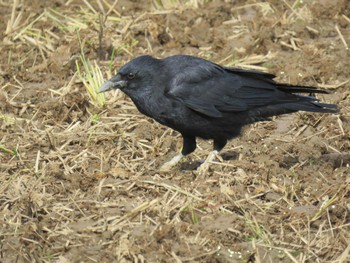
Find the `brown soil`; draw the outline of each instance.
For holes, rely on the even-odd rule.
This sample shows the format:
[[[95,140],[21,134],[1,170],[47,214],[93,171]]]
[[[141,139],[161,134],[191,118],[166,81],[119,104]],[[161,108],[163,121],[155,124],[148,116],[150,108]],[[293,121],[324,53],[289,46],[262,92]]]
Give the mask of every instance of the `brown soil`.
[[[350,98],[349,94],[350,50],[350,2],[344,0],[264,1],[119,1],[100,31],[99,13],[108,11],[107,1],[80,1],[35,1],[20,1],[15,9],[10,1],[0,3],[0,117],[0,262],[350,262],[350,140]],[[261,69],[276,74],[278,81],[329,88],[332,94],[319,96],[321,100],[339,105],[340,114],[323,114],[297,113],[248,126],[241,137],[230,141],[221,154],[222,159],[212,164],[207,176],[198,176],[195,169],[210,151],[212,142],[199,140],[199,149],[170,173],[158,173],[159,166],[174,155],[181,146],[181,138],[177,133],[141,115],[126,96],[118,92],[106,95],[106,106],[102,108],[93,103],[76,73],[76,63],[81,53],[79,39],[84,42],[85,57],[97,61],[106,78],[112,76],[109,67],[113,47],[117,51],[112,66],[113,72],[130,59],[143,53],[163,57],[174,54],[189,54],[203,57],[222,64]],[[6,32],[6,25],[10,22],[13,11],[12,28]],[[49,17],[48,13],[57,15],[58,21]]]

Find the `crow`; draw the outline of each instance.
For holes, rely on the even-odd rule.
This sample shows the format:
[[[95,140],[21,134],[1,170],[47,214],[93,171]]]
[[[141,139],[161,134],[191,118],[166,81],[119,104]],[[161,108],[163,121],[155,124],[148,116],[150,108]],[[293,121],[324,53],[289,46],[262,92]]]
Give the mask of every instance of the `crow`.
[[[160,169],[164,171],[170,170],[174,166],[185,156],[193,152],[196,148],[196,137],[213,140],[213,150],[199,168],[201,174],[208,170],[209,164],[230,139],[239,136],[244,126],[255,122],[268,120],[273,116],[300,111],[328,113],[338,113],[337,105],[322,103],[310,94],[319,93],[327,93],[327,91],[318,89],[314,87],[285,84],[274,82],[275,75],[259,71],[225,67],[204,59],[187,55],[175,55],[162,59],[158,59],[148,55],[142,55],[132,60],[123,66],[115,76],[105,82],[100,88],[99,92],[104,92],[113,89],[119,89],[129,96],[140,112],[156,121],[181,133],[183,140],[183,146],[181,152],[164,164]],[[307,93],[307,96],[299,95],[301,93]]]

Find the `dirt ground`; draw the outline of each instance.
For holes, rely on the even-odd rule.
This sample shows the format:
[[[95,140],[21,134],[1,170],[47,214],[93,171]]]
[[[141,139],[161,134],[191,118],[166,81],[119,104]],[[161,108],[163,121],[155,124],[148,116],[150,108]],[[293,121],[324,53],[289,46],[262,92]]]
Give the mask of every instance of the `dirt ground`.
[[[0,2],[0,192],[0,262],[350,262],[350,78],[350,2],[345,0],[300,0],[165,1],[117,1],[9,0]],[[340,114],[314,114],[302,112],[278,117],[271,121],[248,126],[242,136],[231,141],[221,153],[221,160],[214,161],[207,176],[199,176],[195,169],[210,151],[212,142],[200,140],[198,150],[170,172],[160,174],[158,167],[178,152],[182,143],[179,134],[141,115],[127,97],[118,91],[106,94],[104,107],[90,97],[77,70],[83,56],[100,68],[105,79],[111,77],[121,65],[142,53],[162,57],[174,54],[188,54],[203,57],[224,65],[263,70],[275,74],[280,82],[315,86],[329,90],[330,94],[319,96],[321,100],[339,105]]]

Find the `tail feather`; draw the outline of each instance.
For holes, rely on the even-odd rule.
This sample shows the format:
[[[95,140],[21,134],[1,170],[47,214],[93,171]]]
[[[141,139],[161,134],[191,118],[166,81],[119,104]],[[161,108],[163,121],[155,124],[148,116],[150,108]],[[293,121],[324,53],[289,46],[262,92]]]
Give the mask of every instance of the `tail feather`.
[[[283,109],[284,108],[288,110],[297,111],[319,112],[326,113],[335,113],[339,112],[337,106],[333,104],[321,103],[316,100],[312,101],[301,101],[293,103],[288,103],[283,105]]]
[[[314,87],[308,86],[294,86],[286,84],[280,84],[279,82],[278,87],[278,89],[284,92],[291,93],[315,93],[328,94],[329,92],[325,90],[318,89]]]
[[[278,89],[284,92],[295,95],[297,98],[296,102],[292,102],[283,104],[283,108],[287,110],[294,111],[322,112],[325,113],[335,113],[339,111],[336,105],[332,104],[322,103],[317,99],[313,96],[311,94],[316,93],[324,94],[328,94],[328,91],[315,88],[316,87],[304,86],[293,86],[285,84],[278,84]],[[297,95],[297,93],[311,93],[310,96]]]

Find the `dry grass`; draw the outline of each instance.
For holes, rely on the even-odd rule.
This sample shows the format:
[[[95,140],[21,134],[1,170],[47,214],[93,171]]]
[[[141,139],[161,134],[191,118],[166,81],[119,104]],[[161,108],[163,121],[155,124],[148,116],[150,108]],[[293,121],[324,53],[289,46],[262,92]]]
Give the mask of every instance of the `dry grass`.
[[[269,2],[241,1],[234,7],[227,3],[216,4],[212,1],[152,1],[136,6],[127,3],[124,10],[117,1],[62,1],[56,8],[47,3],[38,6],[26,1],[15,0],[10,3],[0,3],[4,20],[0,27],[2,34],[0,81],[0,261],[5,262],[112,262],[346,262],[350,261],[349,167],[350,137],[349,63],[343,59],[348,43],[350,21],[344,9],[330,19],[321,17],[314,24],[313,6],[297,1]],[[100,98],[95,93],[105,74],[108,79],[118,67],[135,55],[152,53],[160,57],[175,53],[187,53],[211,58],[221,64],[274,72],[283,80],[334,89],[336,93],[322,98],[338,104],[342,111],[337,115],[298,114],[277,118],[274,122],[258,123],[247,128],[243,136],[227,146],[219,160],[212,162],[211,171],[205,176],[198,176],[193,169],[197,161],[204,158],[212,147],[210,142],[199,140],[199,149],[171,173],[159,173],[158,167],[180,148],[181,142],[177,133],[139,114],[130,100],[119,91]],[[305,31],[300,31],[300,23],[305,23]],[[254,22],[246,18],[254,14]]]
[[[104,81],[103,76],[101,70],[96,61],[92,62],[88,59],[86,59],[84,52],[83,43],[81,49],[80,61],[76,61],[76,66],[78,75],[80,79],[84,85],[89,95],[91,101],[94,105],[103,107],[105,104],[105,98],[104,94],[99,94],[98,92]],[[80,66],[80,62],[81,64],[83,66]],[[84,71],[81,70],[84,69]]]

